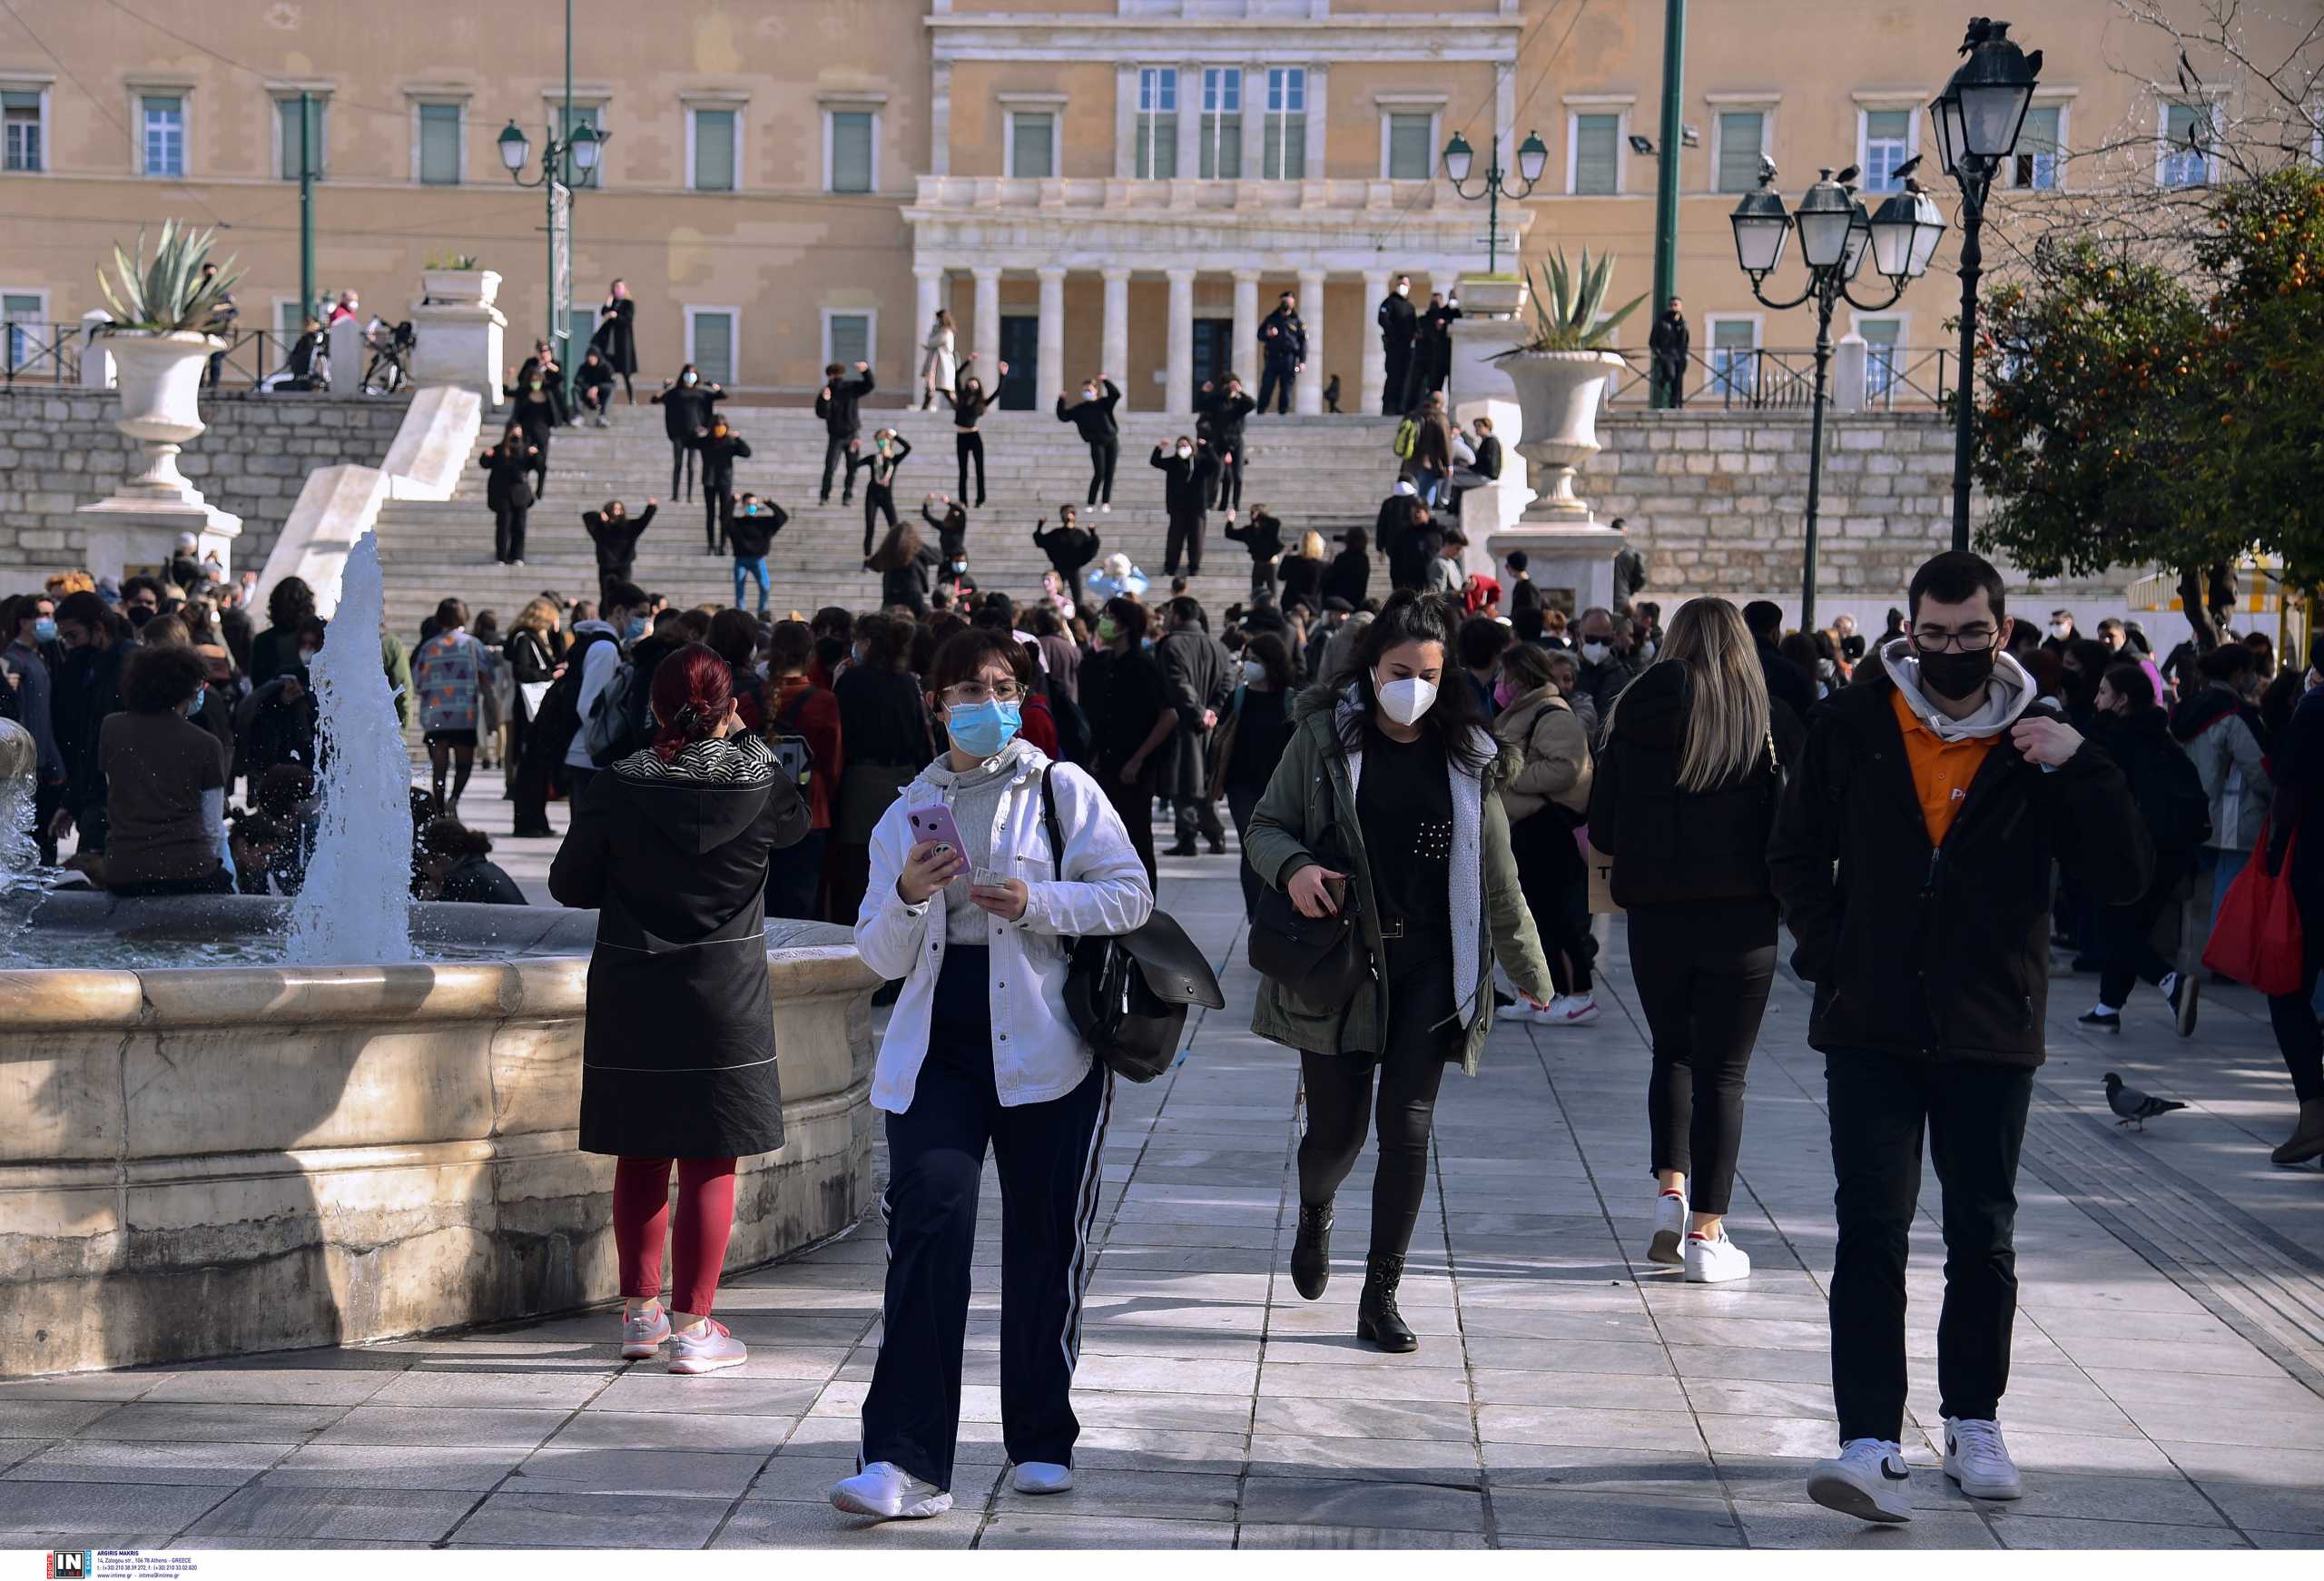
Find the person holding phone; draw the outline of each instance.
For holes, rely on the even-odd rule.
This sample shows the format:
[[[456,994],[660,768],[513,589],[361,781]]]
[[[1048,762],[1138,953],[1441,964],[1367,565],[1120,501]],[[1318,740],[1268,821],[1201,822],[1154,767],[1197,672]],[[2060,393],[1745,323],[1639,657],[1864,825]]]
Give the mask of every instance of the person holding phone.
[[[1019,734],[1034,663],[1006,629],[970,628],[951,636],[934,656],[928,680],[950,746],[890,805],[872,834],[870,882],[853,931],[865,964],[902,986],[876,1059],[871,1102],[884,1116],[890,1156],[882,1340],[863,1408],[859,1473],[838,1482],[830,1497],[839,1510],[881,1518],[927,1518],[950,1508],[980,1174],[988,1147],[996,1153],[1002,1190],[1001,1401],[1004,1439],[1019,1492],[1048,1495],[1069,1489],[1078,1423],[1069,1400],[1112,1079],[1060,1012],[1067,968],[1064,940],[1133,932],[1153,913],[1153,891],[1127,833],[1095,779],[1076,766],[1053,763]],[[1054,848],[1043,796],[1046,784],[1063,849]]]
[[[1274,978],[1261,978],[1253,1031],[1299,1051],[1309,1119],[1298,1152],[1300,1206],[1290,1270],[1300,1295],[1316,1300],[1328,1284],[1333,1201],[1364,1142],[1377,1068],[1379,1151],[1365,1278],[1356,1313],[1356,1337],[1393,1353],[1413,1351],[1418,1341],[1397,1310],[1396,1295],[1427,1179],[1433,1112],[1444,1064],[1455,1061],[1472,1077],[1492,1023],[1495,959],[1530,1001],[1547,1001],[1555,992],[1517,873],[1499,786],[1515,767],[1485,725],[1474,688],[1450,668],[1458,605],[1403,591],[1362,632],[1344,686],[1303,693],[1294,708],[1294,735],[1245,829],[1247,861],[1306,918],[1340,914],[1352,900],[1374,971],[1369,986],[1347,1004],[1311,1006]]]

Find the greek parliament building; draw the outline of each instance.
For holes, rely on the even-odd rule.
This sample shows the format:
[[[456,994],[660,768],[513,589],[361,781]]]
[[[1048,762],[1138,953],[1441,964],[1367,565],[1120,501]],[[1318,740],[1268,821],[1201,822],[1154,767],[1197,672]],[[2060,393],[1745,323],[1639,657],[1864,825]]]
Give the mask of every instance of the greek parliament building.
[[[1484,263],[1487,211],[1445,182],[1439,151],[1457,130],[1484,156],[1538,131],[1550,153],[1537,187],[1501,211],[1502,230],[1533,262],[1552,245],[1619,254],[1613,301],[1649,289],[1657,162],[1637,149],[1659,132],[1665,0],[573,0],[569,114],[606,140],[574,199],[573,299],[583,334],[614,277],[636,297],[641,371],[656,383],[686,360],[737,390],[799,396],[829,361],[868,361],[889,392],[906,389],[940,304],[987,371],[1009,361],[1003,404],[1033,407],[1092,371],[1116,376],[1132,407],[1184,410],[1200,380],[1254,365],[1256,323],[1282,291],[1296,291],[1313,348],[1295,400],[1314,412],[1335,374],[1345,410],[1375,410],[1382,362],[1372,312],[1396,272],[1411,272],[1417,301]],[[300,116],[310,114],[315,284],[393,322],[407,314],[429,260],[469,252],[500,274],[513,350],[542,331],[547,293],[543,193],[513,183],[497,141],[512,120],[531,138],[530,178],[566,106],[566,35],[555,5],[507,10],[455,0],[15,0],[1,16],[0,315],[17,326],[73,321],[97,306],[96,264],[168,215],[216,226],[246,272],[238,294],[243,325],[295,333],[300,315]],[[1794,199],[1820,166],[1858,165],[1875,192],[1930,140],[1922,107],[1953,68],[1966,12],[1894,0],[1694,0],[1685,61],[1679,282],[1701,359],[1808,343],[1813,321],[1758,306],[1737,266],[1726,215],[1768,155]],[[2182,184],[2217,173],[2185,135],[2207,105],[2180,90],[2167,39],[2124,20],[2115,0],[2047,0],[2024,7],[2017,35],[2048,56],[2004,204],[2054,201],[2083,175],[2061,150],[2129,144],[2131,180]],[[1890,312],[1840,315],[1899,376],[1945,345],[1954,294],[1946,258]],[[1618,345],[1644,346],[1645,311],[1621,328]]]

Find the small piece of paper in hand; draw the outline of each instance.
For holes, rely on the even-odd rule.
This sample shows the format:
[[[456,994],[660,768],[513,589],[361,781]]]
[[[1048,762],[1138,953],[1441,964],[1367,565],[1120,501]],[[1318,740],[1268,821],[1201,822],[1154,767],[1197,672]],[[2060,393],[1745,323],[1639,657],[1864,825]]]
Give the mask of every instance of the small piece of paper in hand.
[[[997,870],[986,867],[974,867],[971,874],[971,884],[975,887],[1003,887],[1009,882],[1005,874]]]

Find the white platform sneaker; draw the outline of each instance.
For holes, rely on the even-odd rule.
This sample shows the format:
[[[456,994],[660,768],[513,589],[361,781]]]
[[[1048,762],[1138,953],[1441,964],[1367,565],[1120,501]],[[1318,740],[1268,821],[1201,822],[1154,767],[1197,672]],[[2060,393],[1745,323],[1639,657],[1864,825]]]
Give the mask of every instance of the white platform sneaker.
[[[1750,1257],[1726,1236],[1722,1224],[1717,1237],[1708,1237],[1697,1230],[1687,1235],[1684,1254],[1685,1280],[1689,1282],[1716,1283],[1742,1279],[1751,1273]]]
[[[1012,1486],[1017,1492],[1029,1495],[1050,1495],[1070,1490],[1074,1485],[1074,1475],[1070,1467],[1054,1463],[1029,1462],[1016,1465],[1012,1477]]]
[[[1944,1470],[1969,1497],[1996,1500],[2014,1500],[2023,1497],[2020,1475],[2007,1450],[1997,1422],[1989,1419],[1945,1418]]]
[[[1681,1191],[1666,1189],[1659,1193],[1655,1203],[1653,1229],[1648,1256],[1649,1261],[1667,1266],[1681,1266],[1685,1260],[1683,1247],[1689,1218],[1687,1200]]]
[[[881,1461],[869,1464],[861,1472],[836,1484],[830,1496],[832,1506],[842,1512],[884,1519],[926,1519],[945,1512],[953,1506],[950,1493],[916,1478],[891,1463]]]
[[[1897,1442],[1867,1438],[1846,1440],[1837,1457],[1818,1461],[1808,1475],[1807,1493],[1815,1503],[1870,1522],[1893,1525],[1912,1519],[1908,1500],[1909,1474]]]

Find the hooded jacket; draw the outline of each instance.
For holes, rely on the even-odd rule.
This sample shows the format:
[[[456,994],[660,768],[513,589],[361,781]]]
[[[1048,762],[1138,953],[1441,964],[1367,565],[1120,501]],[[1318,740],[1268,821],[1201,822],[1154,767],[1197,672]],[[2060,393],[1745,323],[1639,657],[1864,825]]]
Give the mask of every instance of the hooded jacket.
[[[769,1151],[783,1146],[783,1128],[764,931],[763,899],[771,865],[807,831],[808,811],[770,748],[754,735],[690,743],[666,766],[650,749],[631,755],[589,782],[549,873],[550,894],[563,905],[597,908],[596,942],[588,971],[579,1145],[584,1151],[654,1158],[727,1158]]]
[[[1182,459],[1169,450],[1157,450],[1149,456],[1150,466],[1165,472],[1166,483],[1165,503],[1167,515],[1174,520],[1202,515],[1206,506],[1206,490],[1196,472],[1196,458],[1193,453]]]
[[[856,437],[861,432],[860,400],[875,388],[873,374],[867,369],[860,377],[826,381],[816,396],[814,406],[815,414],[824,420],[827,434],[832,438],[844,439]]]
[[[1985,756],[1941,845],[1932,845],[1893,699],[1901,691],[1915,715],[1945,739],[2004,734],[2025,714],[2061,718],[2012,657],[1998,655],[1985,705],[1967,720],[1953,722],[1923,697],[1909,643],[1900,640],[1881,650],[1882,675],[1842,689],[1820,707],[1800,762],[1790,777],[1768,855],[1768,870],[1796,944],[1792,964],[1816,989],[1808,1042],[1835,1056],[1864,1049],[1941,1062],[1971,1061],[2034,1068],[2043,1062],[2052,862],[2059,863],[2098,904],[2126,904],[2142,894],[2152,872],[2152,847],[2120,768],[2088,741],[2063,766],[2044,771],[2004,739]]]
[[[1032,533],[1033,543],[1045,553],[1061,578],[1071,586],[1081,568],[1094,562],[1099,553],[1101,539],[1098,534],[1085,528],[1062,526],[1045,531],[1037,527]]]
[[[675,384],[650,397],[651,402],[664,406],[666,435],[673,442],[690,443],[699,430],[709,426],[714,404],[726,397],[721,386],[698,382],[692,387]]]
[[[2213,682],[2186,700],[2170,724],[2171,734],[2184,746],[2209,798],[2212,848],[2233,851],[2252,850],[2273,799],[2274,790],[2255,724],[2256,716],[2230,686]]]
[[[1516,825],[1554,805],[1579,813],[1588,808],[1595,773],[1587,736],[1577,715],[1554,687],[1545,686],[1518,696],[1493,720],[1492,729],[1505,749],[1517,753],[1521,765],[1499,790],[1510,824]]]
[[[1085,441],[1095,444],[1116,440],[1119,432],[1114,412],[1121,392],[1109,379],[1101,382],[1099,393],[1069,405],[1063,394],[1059,397],[1056,407],[1056,416],[1059,421],[1071,422]]]
[[[787,523],[788,515],[778,504],[762,499],[757,514],[738,510],[727,522],[727,534],[731,552],[735,558],[745,560],[763,558],[768,552],[774,538]]]
[[[1492,1023],[1492,966],[1497,958],[1520,990],[1544,1003],[1555,993],[1511,853],[1507,815],[1495,789],[1518,766],[1494,743],[1494,754],[1479,775],[1452,768],[1454,834],[1451,863],[1454,1010],[1463,1025],[1462,1069],[1473,1076]],[[1335,726],[1358,707],[1354,687],[1336,691],[1318,686],[1295,701],[1293,736],[1246,830],[1246,857],[1265,883],[1280,892],[1300,869],[1324,862],[1348,872],[1366,951],[1375,963],[1381,959],[1378,904],[1357,810],[1363,754],[1344,752]],[[1305,1052],[1379,1053],[1389,1018],[1389,983],[1375,967],[1369,985],[1346,1004],[1317,1007],[1300,1001],[1272,978],[1261,977],[1253,1024],[1257,1035]]]
[[[635,563],[637,542],[654,519],[657,507],[650,504],[638,515],[609,518],[597,511],[582,512],[583,524],[595,547],[600,577],[626,576]]]
[[[1765,853],[1783,790],[1776,719],[1787,716],[1771,711],[1769,737],[1746,770],[1704,791],[1682,789],[1679,774],[1695,696],[1691,677],[1681,663],[1651,664],[1621,695],[1600,756],[1589,806],[1591,844],[1612,858],[1611,889],[1622,906],[1773,899]],[[1786,717],[1786,728],[1796,733],[1798,726]]]

